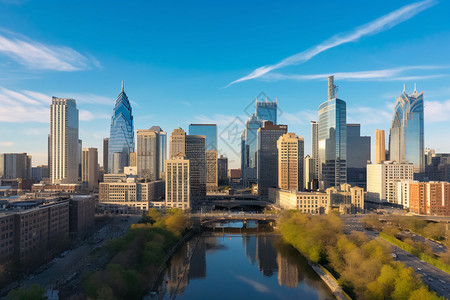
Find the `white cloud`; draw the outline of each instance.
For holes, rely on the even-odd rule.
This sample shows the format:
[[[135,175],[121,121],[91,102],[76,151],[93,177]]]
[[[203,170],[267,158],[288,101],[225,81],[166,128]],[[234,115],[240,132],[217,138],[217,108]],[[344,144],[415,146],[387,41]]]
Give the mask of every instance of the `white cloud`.
[[[311,59],[317,55],[325,51],[346,43],[356,41],[362,37],[372,35],[389,29],[413,17],[417,14],[435,4],[436,2],[432,0],[426,0],[424,1],[416,2],[402,7],[373,21],[359,27],[348,33],[338,34],[313,47],[286,58],[275,64],[263,66],[254,70],[254,71],[247,75],[228,84],[227,87],[235,83],[253,79],[260,77],[276,69],[282,68],[291,65],[296,65],[301,64]]]
[[[403,73],[418,70],[422,73],[427,70],[450,69],[450,66],[410,66],[406,67],[400,67],[387,69],[350,72],[342,72],[332,73],[337,80],[352,80],[363,81],[367,80],[374,81],[394,81],[392,80],[401,81],[433,79],[439,77],[445,76],[445,74],[417,75],[406,75]],[[266,74],[261,77],[262,78],[269,81],[276,80],[283,80],[285,79],[301,81],[310,80],[326,80],[330,74],[311,74],[307,75],[299,74],[291,74],[269,73],[271,74]]]
[[[10,147],[14,146],[14,143],[13,142],[5,141],[4,142],[0,142],[0,146],[6,147]]]
[[[317,120],[318,116],[318,115],[317,111],[311,110],[303,110],[305,111],[300,111],[296,113],[293,113],[283,112],[278,123],[281,124],[293,125],[302,124],[308,123],[313,120]]]
[[[351,107],[347,107],[347,123],[371,124],[390,124],[392,117],[392,111],[387,104],[385,108],[378,108],[362,106],[358,107],[353,106]]]
[[[424,104],[424,118],[426,123],[441,122],[446,121],[450,121],[450,100],[449,100],[441,102],[437,101],[425,101]]]
[[[0,55],[6,56],[20,64],[30,69],[64,71],[75,71],[87,69],[90,67],[91,61],[81,54],[74,50],[68,47],[62,46],[45,45],[21,35],[3,30],[0,33]]]

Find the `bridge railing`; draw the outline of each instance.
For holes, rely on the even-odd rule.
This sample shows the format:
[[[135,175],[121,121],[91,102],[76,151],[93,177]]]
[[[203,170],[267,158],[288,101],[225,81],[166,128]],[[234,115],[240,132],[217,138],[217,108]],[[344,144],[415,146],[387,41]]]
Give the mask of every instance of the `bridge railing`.
[[[191,212],[190,217],[214,218],[231,219],[264,219],[277,218],[280,216],[276,214],[269,214],[241,213],[231,213],[225,212],[223,213],[192,213]]]

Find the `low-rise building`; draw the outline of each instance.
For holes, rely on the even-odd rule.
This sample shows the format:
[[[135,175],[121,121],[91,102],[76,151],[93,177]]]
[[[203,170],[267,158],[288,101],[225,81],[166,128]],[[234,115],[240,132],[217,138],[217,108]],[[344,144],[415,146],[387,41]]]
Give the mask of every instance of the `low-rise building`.
[[[450,182],[424,182],[410,181],[403,183],[405,192],[409,202],[409,211],[418,214],[450,216]]]
[[[330,211],[331,205],[331,197],[330,193],[314,192],[304,192],[292,190],[285,190],[273,188],[269,188],[269,199],[274,203],[284,209],[294,209],[304,213],[315,214],[326,214]]]

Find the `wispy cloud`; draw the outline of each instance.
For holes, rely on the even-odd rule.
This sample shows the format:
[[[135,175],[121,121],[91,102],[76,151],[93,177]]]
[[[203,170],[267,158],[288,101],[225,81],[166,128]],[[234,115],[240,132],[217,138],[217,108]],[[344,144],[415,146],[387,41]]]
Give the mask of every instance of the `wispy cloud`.
[[[366,80],[375,81],[390,81],[394,80],[398,81],[419,80],[431,79],[439,77],[448,76],[447,74],[428,74],[430,75],[423,74],[423,71],[435,70],[450,69],[450,66],[407,66],[405,67],[401,67],[378,70],[361,71],[351,72],[342,72],[332,73],[336,79],[341,80],[366,81]],[[285,79],[298,81],[313,80],[326,80],[330,74],[289,74],[271,73],[269,74],[265,74],[260,77],[268,81],[285,80]],[[405,74],[406,72],[421,71],[421,75]]]
[[[52,97],[42,93],[28,90],[16,91],[0,87],[0,109],[0,122],[13,123],[26,123],[30,122],[47,123],[49,122],[49,109]],[[107,113],[98,113],[81,109],[78,104],[83,104],[87,102],[79,102],[78,98],[68,95],[68,98],[73,98],[77,101],[77,105],[79,109],[79,117],[80,121],[90,121],[96,119],[106,119],[110,117]],[[89,94],[76,94],[76,96],[80,96],[81,99],[102,99],[107,97]]]
[[[261,293],[269,293],[270,291],[268,287],[256,281],[246,277],[239,275],[235,275],[236,278],[250,285],[257,291]]]
[[[30,69],[43,70],[68,71],[75,71],[87,69],[92,65],[98,65],[98,61],[91,59],[91,60],[69,47],[62,46],[46,45],[28,38],[22,35],[3,30],[0,30],[0,54],[8,57],[18,63]]]
[[[441,122],[445,121],[449,122],[450,120],[449,115],[450,117],[450,100],[449,100],[441,102],[437,101],[425,101],[424,104],[424,115],[425,121],[426,123],[437,122]]]
[[[358,106],[353,106],[347,107],[347,123],[373,124],[390,124],[392,117],[392,110],[387,103],[385,107],[380,107],[374,108],[376,107]]]
[[[275,64],[264,66],[256,69],[251,73],[228,84],[227,87],[233,84],[257,78],[274,70],[288,66],[301,64],[311,59],[317,55],[325,51],[346,43],[356,41],[362,37],[372,35],[389,29],[413,17],[424,10],[437,3],[433,0],[426,0],[413,3],[402,7],[373,21],[356,28],[350,32],[336,35],[315,46],[296,54],[286,58]]]
[[[14,144],[13,142],[5,141],[1,142],[0,141],[0,146],[8,147],[12,147]]]

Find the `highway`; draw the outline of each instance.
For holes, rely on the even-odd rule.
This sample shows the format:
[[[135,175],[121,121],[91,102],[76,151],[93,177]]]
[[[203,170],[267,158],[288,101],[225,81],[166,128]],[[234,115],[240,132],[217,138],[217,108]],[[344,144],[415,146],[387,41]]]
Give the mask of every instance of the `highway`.
[[[431,265],[423,261],[419,258],[386,241],[392,247],[392,251],[397,256],[394,260],[402,262],[408,267],[412,267],[417,274],[421,275],[423,282],[429,286],[430,290],[435,291],[439,296],[443,296],[450,299],[450,275]],[[342,216],[345,225],[344,230],[347,234],[353,231],[359,231],[364,232],[371,238],[375,238],[379,236],[377,232],[366,230],[361,222],[361,218],[364,215],[350,215],[346,216]]]

